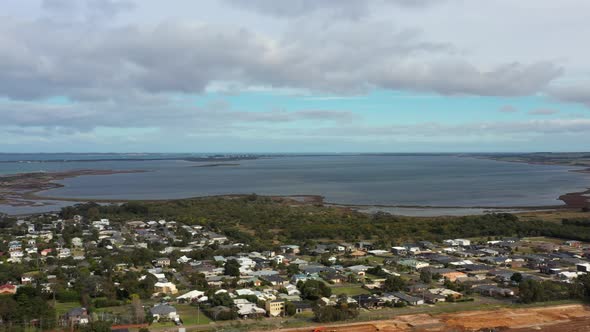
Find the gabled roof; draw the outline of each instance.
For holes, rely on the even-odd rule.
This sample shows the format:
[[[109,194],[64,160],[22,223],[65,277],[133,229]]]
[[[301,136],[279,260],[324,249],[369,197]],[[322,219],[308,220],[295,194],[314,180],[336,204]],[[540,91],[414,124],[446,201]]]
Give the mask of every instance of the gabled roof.
[[[177,309],[169,305],[163,304],[159,304],[161,305],[155,305],[157,306],[151,308],[150,311],[153,315],[168,315],[171,313],[175,313]]]

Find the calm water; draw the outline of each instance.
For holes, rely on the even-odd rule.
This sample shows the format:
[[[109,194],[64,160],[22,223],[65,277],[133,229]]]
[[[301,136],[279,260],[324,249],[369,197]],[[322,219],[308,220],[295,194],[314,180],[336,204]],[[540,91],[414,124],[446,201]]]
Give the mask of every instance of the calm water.
[[[556,198],[563,193],[583,190],[590,186],[590,175],[566,171],[572,167],[530,165],[450,156],[294,156],[232,162],[240,166],[210,167],[193,167],[204,164],[175,160],[67,162],[13,163],[0,163],[0,173],[6,173],[76,169],[142,169],[152,171],[147,173],[86,176],[61,181],[66,187],[39,193],[46,196],[69,198],[100,199],[163,199],[225,194],[297,195],[312,194],[325,196],[327,201],[344,204],[430,206],[478,206],[495,207],[552,205],[562,204]],[[112,159],[108,156],[49,155],[54,159]],[[0,155],[0,160],[16,160],[33,159],[13,155]],[[131,157],[116,155],[118,160]],[[46,156],[35,156],[39,159],[51,159]]]

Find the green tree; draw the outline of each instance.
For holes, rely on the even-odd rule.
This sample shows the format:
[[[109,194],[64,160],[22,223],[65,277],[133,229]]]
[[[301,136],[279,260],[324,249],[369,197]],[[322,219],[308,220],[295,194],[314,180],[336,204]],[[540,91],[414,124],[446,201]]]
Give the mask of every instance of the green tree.
[[[522,274],[518,272],[514,273],[510,278],[512,282],[518,283],[522,282],[523,278]]]
[[[433,277],[431,271],[423,269],[420,272],[420,279],[423,283],[430,284],[432,281]]]
[[[297,286],[301,293],[301,297],[305,299],[313,301],[317,300],[322,297],[327,297],[331,296],[332,292],[331,288],[328,287],[323,281],[315,280],[308,280],[304,282],[299,282]]]
[[[389,292],[394,291],[401,291],[406,285],[406,283],[404,279],[398,276],[389,276],[385,281],[383,287],[384,290]]]
[[[228,293],[222,292],[223,293],[215,294],[210,298],[210,302],[213,307],[217,306],[221,306],[230,307],[232,306],[234,302]]]
[[[292,302],[288,301],[285,304],[285,312],[287,316],[292,316],[296,314],[296,307]]]
[[[227,275],[235,277],[239,277],[240,275],[240,265],[238,261],[234,259],[227,260],[224,266],[224,274]]]

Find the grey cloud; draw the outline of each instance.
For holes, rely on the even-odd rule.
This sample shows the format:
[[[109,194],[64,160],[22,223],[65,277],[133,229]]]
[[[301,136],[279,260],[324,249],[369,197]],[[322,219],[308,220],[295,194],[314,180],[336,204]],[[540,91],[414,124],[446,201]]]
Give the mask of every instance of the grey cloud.
[[[559,111],[551,109],[536,109],[528,112],[528,114],[533,115],[553,115],[559,113]]]
[[[465,60],[458,60],[452,45],[423,41],[418,30],[396,30],[386,23],[351,25],[347,23],[331,25],[322,29],[312,25],[287,32],[282,39],[273,39],[246,30],[200,24],[168,22],[153,28],[131,26],[99,29],[87,24],[62,24],[45,21],[24,22],[7,19],[0,22],[0,96],[23,100],[65,95],[74,100],[108,100],[119,103],[131,98],[141,98],[149,103],[168,93],[201,93],[214,82],[237,82],[244,86],[258,85],[276,88],[290,88],[337,93],[361,93],[372,88],[403,90],[430,91],[445,94],[502,95],[520,95],[532,93],[542,89],[563,71],[552,63],[521,64],[517,63],[500,65],[490,70],[483,70]]]
[[[590,119],[551,119],[547,120],[516,121],[512,122],[473,122],[458,124],[424,123],[404,125],[393,124],[378,126],[359,125],[305,129],[288,129],[280,128],[268,129],[270,134],[273,130],[278,134],[287,137],[339,137],[392,138],[403,137],[426,138],[431,140],[437,138],[452,139],[458,137],[482,137],[487,136],[499,138],[507,135],[514,139],[525,137],[551,135],[565,135],[572,134],[577,135],[590,132]]]
[[[548,83],[560,76],[563,72],[562,68],[548,62],[531,64],[527,65],[518,63],[498,66],[490,70],[482,70],[465,61],[448,61],[450,62],[426,63],[409,62],[404,64],[397,63],[390,66],[390,70],[382,72],[382,77],[377,80],[378,85],[392,89],[414,89],[420,91],[426,90],[448,95],[459,94],[486,95],[491,96],[498,95],[511,96],[531,94],[543,89]]]
[[[443,1],[444,0],[342,0],[290,0],[286,1],[268,0],[224,0],[225,2],[242,9],[254,11],[267,15],[282,17],[298,17],[322,11],[327,11],[334,15],[347,18],[357,19],[370,13],[372,5],[385,6],[392,6],[412,8],[419,8]]]
[[[43,10],[53,18],[57,18],[69,20],[83,20],[95,23],[112,18],[121,13],[129,11],[134,9],[136,5],[133,1],[129,0],[43,0],[41,6]]]
[[[583,104],[590,107],[590,80],[586,80],[575,84],[562,85],[553,87],[550,87],[547,91],[549,95],[562,101],[569,102],[578,103]]]
[[[511,105],[503,105],[499,110],[500,112],[505,113],[514,113],[519,111],[514,107]]]
[[[358,117],[353,113],[348,111],[328,110],[304,110],[292,111],[276,110],[251,112],[234,110],[231,105],[223,101],[216,101],[200,107],[187,106],[183,103],[177,104],[172,99],[168,101],[150,105],[124,104],[123,109],[120,105],[109,102],[82,102],[75,104],[48,104],[41,102],[0,102],[0,116],[3,120],[1,126],[13,126],[25,128],[66,128],[70,130],[88,132],[98,127],[121,128],[187,128],[202,127],[217,131],[233,126],[252,126],[257,123],[284,124],[300,121],[312,121],[316,123],[345,123],[350,122]]]

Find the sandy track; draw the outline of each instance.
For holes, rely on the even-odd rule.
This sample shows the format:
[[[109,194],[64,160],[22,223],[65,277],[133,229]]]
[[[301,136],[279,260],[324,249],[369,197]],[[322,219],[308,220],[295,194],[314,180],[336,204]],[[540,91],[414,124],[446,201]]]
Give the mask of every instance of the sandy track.
[[[452,331],[476,331],[489,328],[495,328],[499,331],[530,332],[534,331],[557,332],[576,332],[590,331],[590,307],[581,305],[565,305],[549,307],[514,309],[502,309],[486,311],[471,311],[448,314],[434,315],[424,314],[399,316],[391,320],[377,321],[344,325],[324,326],[321,331],[342,332],[346,331],[355,332],[404,332],[417,331],[430,332],[441,331],[445,332]],[[280,331],[293,332],[306,332],[313,331],[314,327],[287,329]]]

